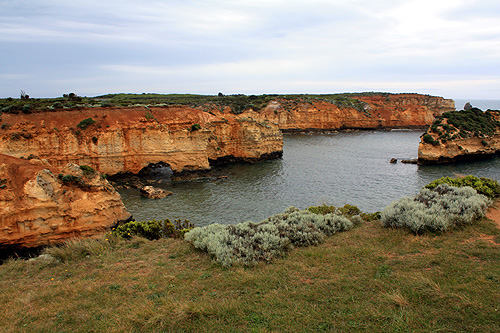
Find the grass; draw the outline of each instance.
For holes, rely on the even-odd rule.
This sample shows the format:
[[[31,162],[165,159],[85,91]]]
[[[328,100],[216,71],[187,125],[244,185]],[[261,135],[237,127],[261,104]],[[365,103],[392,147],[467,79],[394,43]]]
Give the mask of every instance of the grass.
[[[150,241],[140,238],[125,240],[111,237],[95,240],[72,241],[64,247],[49,249],[61,262],[10,260],[0,267],[0,327],[7,332],[68,332],[109,331],[113,332],[206,331],[405,331],[418,332],[441,331],[497,331],[500,317],[500,232],[491,221],[485,219],[473,226],[468,226],[439,235],[432,234],[416,236],[405,231],[383,228],[379,221],[367,222],[351,231],[328,237],[322,245],[292,250],[285,258],[252,267],[223,268],[215,264],[208,255],[196,251],[180,239],[165,239]]]

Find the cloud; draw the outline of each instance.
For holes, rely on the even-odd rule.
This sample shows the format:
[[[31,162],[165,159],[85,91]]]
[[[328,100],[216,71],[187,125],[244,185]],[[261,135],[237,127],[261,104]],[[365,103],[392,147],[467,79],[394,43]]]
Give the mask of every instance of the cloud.
[[[360,87],[398,91],[425,90],[425,85],[446,95],[467,94],[459,97],[493,97],[499,91],[495,88],[474,92],[478,96],[471,96],[461,87],[467,82],[479,82],[484,89],[490,78],[500,74],[500,27],[497,23],[500,15],[498,1],[432,0],[343,0],[329,1],[267,0],[246,1],[226,0],[204,1],[199,0],[171,1],[148,0],[98,1],[24,0],[17,2],[0,0],[0,74],[6,81],[0,93],[8,96],[29,85],[49,96],[60,94],[65,82],[84,94],[114,92],[163,91],[210,93],[222,86],[241,93],[290,91],[314,93],[314,89],[326,89],[329,84],[317,85],[312,82],[338,82],[330,88],[343,91]],[[447,84],[432,85],[435,79],[444,77]]]

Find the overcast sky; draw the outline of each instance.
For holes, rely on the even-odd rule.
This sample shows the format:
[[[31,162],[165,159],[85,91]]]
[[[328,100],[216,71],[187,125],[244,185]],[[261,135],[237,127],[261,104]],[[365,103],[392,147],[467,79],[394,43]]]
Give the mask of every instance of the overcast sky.
[[[500,1],[496,0],[254,0],[199,0],[99,0],[0,0],[0,97],[18,97],[21,89],[33,97],[57,97],[70,92],[85,96],[122,92],[133,93],[151,92],[166,93],[234,94],[307,93],[332,93],[374,91],[393,92],[412,92],[466,99],[500,99]]]

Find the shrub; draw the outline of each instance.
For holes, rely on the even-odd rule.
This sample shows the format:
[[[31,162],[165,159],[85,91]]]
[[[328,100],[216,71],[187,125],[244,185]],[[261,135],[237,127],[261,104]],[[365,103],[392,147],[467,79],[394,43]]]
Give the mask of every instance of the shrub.
[[[307,246],[319,244],[323,241],[324,236],[352,228],[353,224],[350,220],[343,216],[329,213],[323,215],[314,213],[308,210],[301,210],[291,207],[283,213],[272,216],[258,223],[250,221],[228,226],[214,224],[200,228],[196,228],[186,233],[185,239],[195,247],[212,255],[217,262],[224,266],[230,266],[236,264],[242,264],[246,265],[253,264],[259,261],[269,261],[277,257],[284,255],[291,246]]]
[[[89,126],[95,123],[95,121],[91,118],[87,118],[83,120],[76,126],[79,128],[84,130]]]
[[[447,184],[455,187],[459,187],[468,186],[473,188],[480,194],[482,194],[490,198],[496,198],[500,197],[500,185],[497,181],[483,177],[479,178],[475,176],[470,175],[461,178],[443,177],[435,180],[425,186],[425,188],[432,189],[436,188],[439,184]]]
[[[130,238],[133,236],[140,236],[152,240],[156,240],[164,237],[179,238],[195,227],[187,220],[176,220],[173,224],[168,218],[163,221],[154,220],[146,221],[132,221],[117,227],[112,233],[117,236],[124,238]]]
[[[24,106],[23,104],[22,111],[23,113],[27,114],[31,113],[31,109],[32,109],[31,105],[27,104],[25,104]]]
[[[62,109],[64,107],[62,103],[60,102],[56,102],[52,104],[52,108],[55,109]]]
[[[76,184],[80,183],[81,179],[79,177],[71,175],[63,175],[61,178],[62,182],[65,184],[72,184],[70,183]]]
[[[197,124],[193,124],[191,127],[191,131],[196,131],[201,129],[201,126],[200,125],[196,123]]]
[[[149,121],[153,120],[157,122],[159,121],[157,119],[149,110],[145,112],[145,118]]]
[[[95,171],[92,167],[85,165],[81,165],[80,168],[83,172],[84,175],[88,175],[96,173],[95,172]]]
[[[427,143],[434,145],[436,145],[440,143],[434,139],[430,134],[426,133],[425,135],[424,133],[423,140],[426,144]]]
[[[441,184],[432,189],[422,188],[420,193],[412,197],[405,197],[397,201],[395,201],[385,208],[381,215],[381,222],[385,227],[402,228],[406,228],[417,234],[427,231],[442,232],[459,225],[472,223],[485,215],[489,202],[488,198],[478,193],[472,187],[464,187],[460,188],[451,186],[447,184]]]

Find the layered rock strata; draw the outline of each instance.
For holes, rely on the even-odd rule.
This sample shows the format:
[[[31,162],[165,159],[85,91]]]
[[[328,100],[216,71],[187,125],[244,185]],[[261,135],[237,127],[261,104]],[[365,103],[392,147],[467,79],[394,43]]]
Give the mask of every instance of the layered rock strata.
[[[90,108],[68,111],[42,112],[15,115],[9,114],[2,115],[3,129],[0,129],[0,153],[12,156],[27,158],[31,156],[48,160],[53,166],[62,166],[71,163],[91,166],[104,174],[137,173],[148,165],[162,162],[170,166],[174,174],[210,169],[210,162],[228,158],[243,161],[253,161],[282,155],[282,135],[277,126],[271,123],[228,114],[217,116],[211,113],[187,107],[165,107],[101,108]]]
[[[414,94],[368,94],[366,95],[353,96],[342,100],[322,100],[311,98],[307,100],[299,101],[276,100],[271,102],[265,109],[259,112],[245,112],[250,116],[261,121],[266,121],[277,123],[280,129],[285,132],[321,131],[353,129],[381,129],[404,128],[425,128],[445,112],[455,110],[455,104],[453,100],[433,96]]]
[[[126,210],[119,194],[99,173],[87,168],[83,170],[78,165],[70,164],[61,169],[52,167],[46,161],[34,160],[24,160],[0,154],[0,249],[31,248],[51,244],[60,243],[69,238],[94,236],[108,231],[110,227],[124,221],[128,220],[131,216]]]

